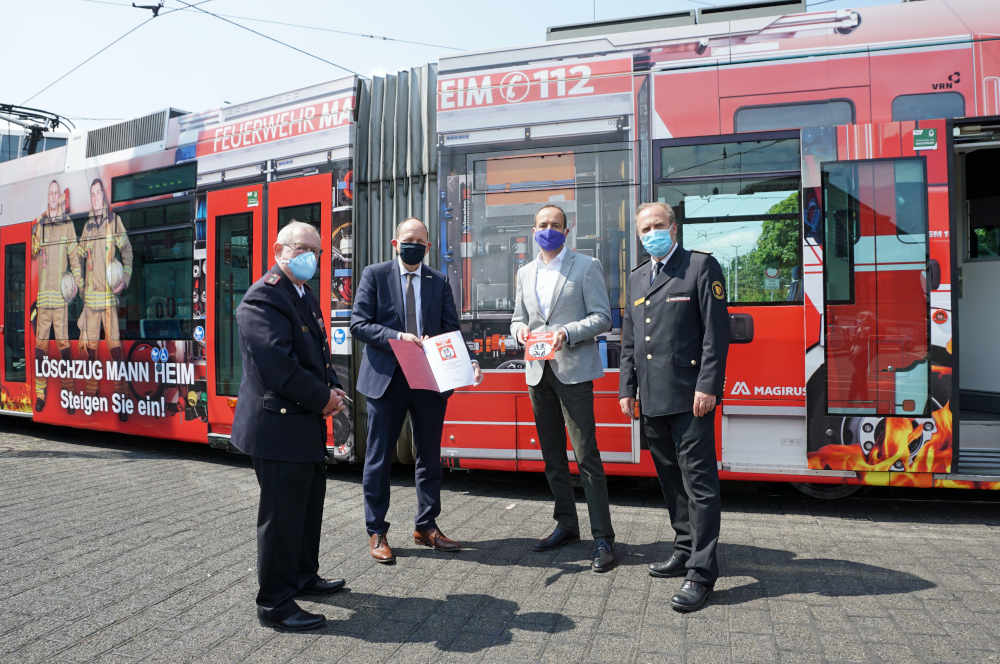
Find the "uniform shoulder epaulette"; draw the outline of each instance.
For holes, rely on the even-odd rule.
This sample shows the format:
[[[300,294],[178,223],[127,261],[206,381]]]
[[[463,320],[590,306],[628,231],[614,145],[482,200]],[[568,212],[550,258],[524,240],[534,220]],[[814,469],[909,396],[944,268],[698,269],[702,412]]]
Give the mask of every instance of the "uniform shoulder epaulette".
[[[264,277],[264,282],[268,285],[274,286],[279,283],[280,279],[280,275],[275,273],[271,272]]]
[[[641,268],[645,265],[651,261],[651,259],[648,259],[640,263],[630,271],[634,271],[633,272]]]
[[[694,253],[697,253],[712,256],[712,251],[695,250],[690,250]]]

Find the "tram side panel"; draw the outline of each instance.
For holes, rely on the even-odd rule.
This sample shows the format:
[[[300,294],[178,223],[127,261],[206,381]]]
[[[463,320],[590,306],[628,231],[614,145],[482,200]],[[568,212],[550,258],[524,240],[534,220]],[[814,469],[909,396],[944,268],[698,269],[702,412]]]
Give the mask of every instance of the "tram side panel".
[[[204,328],[194,316],[193,290],[195,245],[194,204],[193,197],[133,197],[114,186],[117,177],[173,164],[173,150],[126,162],[30,179],[9,186],[4,193],[7,205],[33,221],[24,226],[26,301],[30,324],[26,329],[26,377],[28,408],[36,420],[49,423],[200,442],[206,441],[205,357]],[[5,238],[14,230],[6,227]]]

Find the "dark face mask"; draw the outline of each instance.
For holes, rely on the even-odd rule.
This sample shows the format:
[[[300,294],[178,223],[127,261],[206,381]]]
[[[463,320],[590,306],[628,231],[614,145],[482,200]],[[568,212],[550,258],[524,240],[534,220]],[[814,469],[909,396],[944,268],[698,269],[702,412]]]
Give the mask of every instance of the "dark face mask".
[[[408,265],[417,265],[422,261],[426,252],[426,245],[415,242],[402,242],[398,244],[398,252],[403,262]]]

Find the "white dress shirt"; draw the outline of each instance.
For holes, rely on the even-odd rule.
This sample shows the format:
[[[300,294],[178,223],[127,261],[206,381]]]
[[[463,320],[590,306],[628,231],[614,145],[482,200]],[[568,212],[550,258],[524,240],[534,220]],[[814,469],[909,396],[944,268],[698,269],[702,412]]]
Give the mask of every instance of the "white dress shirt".
[[[421,305],[421,272],[422,266],[418,266],[414,272],[415,276],[412,279],[414,296],[416,308],[416,319],[418,332],[417,337],[423,337],[423,328],[421,314],[422,310]],[[402,296],[404,326],[406,318],[406,296],[408,281],[408,268],[397,255],[397,259],[400,269],[401,288]]]
[[[552,299],[560,274],[562,264],[566,253],[565,244],[558,255],[546,264],[540,252],[536,260],[536,295],[540,310],[545,318],[549,316]]]
[[[293,281],[293,286],[298,294],[300,298],[304,296],[304,287],[305,286],[296,284]]]

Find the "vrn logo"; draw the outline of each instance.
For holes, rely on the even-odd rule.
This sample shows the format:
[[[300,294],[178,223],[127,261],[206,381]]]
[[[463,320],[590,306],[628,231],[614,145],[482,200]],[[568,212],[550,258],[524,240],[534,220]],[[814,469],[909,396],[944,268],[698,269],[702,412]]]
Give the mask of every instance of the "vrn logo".
[[[937,90],[952,89],[954,85],[958,85],[960,82],[960,72],[955,71],[947,77],[947,81],[934,83],[932,85],[932,89]]]
[[[731,392],[731,395],[736,396],[750,396],[751,394],[749,387],[745,381],[739,381],[735,383]]]

